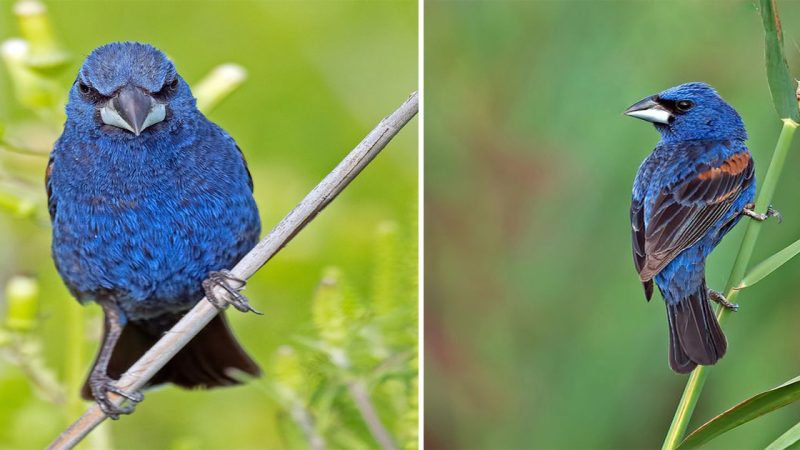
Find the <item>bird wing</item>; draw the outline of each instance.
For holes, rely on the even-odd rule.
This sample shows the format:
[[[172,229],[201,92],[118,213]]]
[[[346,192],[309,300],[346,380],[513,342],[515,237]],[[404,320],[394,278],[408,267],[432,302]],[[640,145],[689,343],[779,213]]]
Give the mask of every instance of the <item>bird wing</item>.
[[[642,202],[638,199],[634,198],[631,205],[630,216],[632,232],[632,243],[634,262],[637,272],[641,272],[646,260],[645,247],[645,234],[644,211]],[[643,281],[646,299],[650,301],[653,291],[653,284],[652,280]]]
[[[253,180],[248,164],[240,147],[234,141],[234,144],[241,157],[246,172],[248,176],[248,184],[250,188],[251,193],[252,192],[254,191],[254,187]]]
[[[48,205],[48,209],[51,220],[54,220],[56,212],[56,201],[53,195],[51,180],[52,171],[53,169],[54,159],[51,154],[45,173],[45,184],[47,196]]]
[[[683,179],[662,189],[653,203],[650,213],[650,217],[645,227],[644,206],[640,201],[634,201],[631,208],[632,238],[635,264],[647,291],[647,283],[681,252],[699,240],[728,211],[740,192],[752,182],[754,169],[749,152],[743,151],[732,155],[725,160],[699,164]]]
[[[216,132],[218,137],[219,137],[233,145],[241,158],[243,165],[248,177],[248,183],[251,193],[254,191],[254,186],[252,176],[247,162],[243,153],[241,149],[234,139],[227,132],[217,125],[212,122],[208,122]]]

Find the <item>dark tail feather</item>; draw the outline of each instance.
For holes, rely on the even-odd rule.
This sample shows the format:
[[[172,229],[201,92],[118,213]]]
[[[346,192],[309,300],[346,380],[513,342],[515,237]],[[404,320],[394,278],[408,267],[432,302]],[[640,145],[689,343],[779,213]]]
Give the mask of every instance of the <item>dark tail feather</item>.
[[[243,372],[251,376],[259,376],[261,372],[258,366],[241,347],[228,326],[224,313],[220,313],[182,350],[153,378],[152,385],[168,382],[187,388],[208,388],[241,384],[229,371],[233,369]]]
[[[257,364],[247,355],[231,332],[223,313],[220,313],[148,382],[148,387],[164,383],[172,383],[187,388],[209,388],[241,384],[227,372],[232,369],[238,370],[253,376],[261,375]],[[112,379],[117,379],[155,343],[180,317],[176,317],[165,320],[159,320],[158,327],[153,327],[153,322],[143,323],[129,322],[125,327],[114,349],[109,363],[108,374]],[[83,399],[91,400],[92,396],[87,380],[81,392]]]
[[[704,280],[699,289],[688,297],[683,299],[678,304],[668,304],[667,308],[670,334],[669,362],[673,370],[679,373],[688,373],[698,365],[713,365],[725,354],[727,347],[726,339],[721,329],[707,297],[707,289]]]

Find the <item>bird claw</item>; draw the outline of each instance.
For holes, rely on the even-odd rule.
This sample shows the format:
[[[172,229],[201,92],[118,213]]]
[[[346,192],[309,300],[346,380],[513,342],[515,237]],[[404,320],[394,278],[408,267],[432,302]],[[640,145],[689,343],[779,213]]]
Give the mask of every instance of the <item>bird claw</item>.
[[[739,305],[729,302],[725,296],[721,293],[712,289],[708,289],[708,295],[709,299],[719,304],[723,307],[731,311],[735,312],[739,310]]]
[[[100,408],[107,416],[113,420],[118,420],[121,414],[130,414],[135,410],[135,405],[143,400],[144,396],[140,391],[128,392],[116,386],[111,378],[104,374],[96,373],[91,376],[89,382],[92,395]],[[125,406],[117,405],[112,402],[108,396],[109,392],[116,394],[128,400],[130,404]]]
[[[770,205],[766,213],[767,217],[775,217],[778,223],[780,224],[783,220],[782,215],[779,211],[775,209]]]
[[[762,214],[757,213],[754,211],[755,205],[752,203],[748,203],[742,211],[743,214],[755,220],[760,221],[764,221],[771,217],[775,217],[779,223],[783,222],[781,213],[770,205],[767,210],[766,213]]]
[[[204,280],[202,284],[207,300],[220,310],[224,310],[228,304],[242,312],[252,312],[259,315],[263,314],[250,306],[248,299],[239,292],[245,288],[246,281],[234,276],[227,270],[209,272],[209,278]],[[219,286],[228,294],[221,298],[216,292],[215,287]]]

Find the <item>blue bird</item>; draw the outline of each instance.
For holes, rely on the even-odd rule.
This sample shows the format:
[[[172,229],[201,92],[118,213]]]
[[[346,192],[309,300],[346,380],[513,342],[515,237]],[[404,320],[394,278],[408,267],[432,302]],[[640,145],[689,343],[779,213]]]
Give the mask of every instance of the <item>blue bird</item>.
[[[57,270],[73,296],[81,303],[98,302],[104,311],[104,339],[82,393],[86,399],[94,398],[106,414],[113,418],[132,411],[133,406],[117,407],[109,401],[108,392],[114,392],[136,402],[142,399],[140,392],[123,392],[112,383],[206,294],[220,308],[224,301],[213,294],[216,285],[234,294],[227,300],[240,310],[252,310],[238,291],[243,285],[226,271],[257,243],[260,232],[259,213],[252,194],[252,180],[243,155],[231,136],[199,112],[189,87],[166,56],[154,47],[139,43],[110,43],[94,50],[83,63],[69,94],[64,129],[51,154],[45,178],[52,229],[52,253]],[[231,368],[257,377],[259,366],[241,349],[221,312],[151,380],[150,385],[170,382],[186,388],[223,386],[237,384]]]
[[[654,279],[666,303],[669,329],[669,360],[671,368],[678,373],[688,373],[698,365],[713,365],[726,353],[726,340],[709,302],[709,298],[734,311],[738,307],[728,302],[721,293],[707,289],[705,277],[705,259],[744,214],[759,221],[779,214],[770,207],[766,215],[753,212],[756,187],[753,161],[745,143],[747,136],[743,122],[738,113],[706,83],[693,82],[680,85],[639,101],[624,111],[626,115],[652,122],[661,136],[656,148],[641,164],[634,182],[630,213],[634,262],[648,300],[652,297]]]

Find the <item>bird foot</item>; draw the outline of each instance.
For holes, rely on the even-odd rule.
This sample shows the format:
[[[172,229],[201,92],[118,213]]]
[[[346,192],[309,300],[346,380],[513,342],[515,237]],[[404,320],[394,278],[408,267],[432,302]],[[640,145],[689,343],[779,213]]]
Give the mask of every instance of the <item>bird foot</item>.
[[[734,312],[738,311],[739,305],[729,302],[723,294],[717,291],[708,288],[708,295],[709,299],[719,304],[723,307],[729,310]]]
[[[101,409],[107,416],[113,420],[117,420],[121,414],[131,414],[135,408],[135,404],[141,402],[144,398],[143,394],[139,391],[129,392],[117,387],[114,380],[104,374],[98,373],[93,373],[90,377],[89,383],[92,395]],[[120,406],[113,403],[108,396],[109,391],[114,393],[128,400],[131,404],[124,406]]]
[[[261,315],[262,313],[251,307],[247,298],[239,292],[245,288],[246,281],[234,276],[227,270],[209,272],[209,278],[204,280],[202,284],[207,300],[220,310],[224,310],[228,304],[232,305],[238,310],[242,312],[252,312]],[[228,293],[221,298],[216,292],[215,287],[219,286]]]
[[[766,213],[762,214],[756,213],[754,210],[755,206],[752,202],[746,205],[741,213],[755,220],[760,221],[764,221],[771,217],[775,217],[779,223],[783,222],[782,221],[782,216],[779,211],[775,209],[770,205],[767,210]]]

